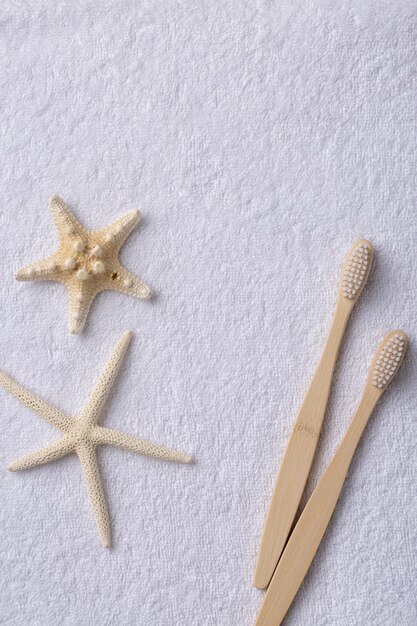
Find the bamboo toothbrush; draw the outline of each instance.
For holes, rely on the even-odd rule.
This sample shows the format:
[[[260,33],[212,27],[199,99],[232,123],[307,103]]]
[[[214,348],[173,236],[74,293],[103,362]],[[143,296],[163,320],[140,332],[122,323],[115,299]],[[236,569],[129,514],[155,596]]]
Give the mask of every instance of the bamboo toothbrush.
[[[254,585],[260,589],[267,587],[280,557],[292,525],[307,480],[317,444],[328,400],[332,377],[339,349],[350,314],[368,278],[373,254],[372,244],[365,240],[359,240],[354,243],[348,254],[342,269],[337,302],[333,320],[322,356],[301,407],[296,421],[278,474],[265,524],[254,577]]]
[[[401,331],[393,331],[388,334],[380,345],[372,363],[369,376],[360,402],[347,431],[333,458],[322,476],[301,515],[287,544],[273,576],[254,626],[279,626],[294,598],[309,568],[331,518],[348,471],[352,458],[369,418],[376,404],[398,371],[405,353],[407,342],[406,335]]]

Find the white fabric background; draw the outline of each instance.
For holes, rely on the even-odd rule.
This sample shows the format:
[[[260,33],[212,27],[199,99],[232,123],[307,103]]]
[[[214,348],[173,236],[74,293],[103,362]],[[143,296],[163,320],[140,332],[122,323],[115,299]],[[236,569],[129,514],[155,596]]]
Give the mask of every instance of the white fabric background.
[[[101,449],[99,458],[110,509],[114,546],[109,552],[100,546],[76,457],[14,475],[4,469],[11,460],[55,439],[59,433],[0,389],[1,454],[1,625],[250,626],[264,595],[250,585],[257,551],[273,483],[292,424],[322,348],[336,298],[339,270],[347,250],[356,237],[369,237],[377,251],[371,280],[353,315],[340,358],[308,494],[342,436],[361,393],[376,345],[390,328],[402,327],[412,343],[400,376],[377,409],[355,457],[342,497],[317,557],[285,621],[288,626],[416,625],[416,591],[416,258],[416,7],[397,2],[282,3],[266,1],[249,2],[101,1],[83,3],[4,0],[1,19],[1,165],[0,366],[31,389],[76,416],[122,330],[133,328],[135,337],[102,423],[195,453],[196,463],[188,467],[166,464],[115,449]],[[130,208],[141,208],[145,218],[123,249],[122,260],[155,288],[158,296],[149,303],[110,292],[97,298],[83,336],[68,336],[66,293],[54,283],[17,283],[11,275],[19,266],[53,251],[57,241],[46,203],[52,193],[60,194],[87,226],[100,227]]]

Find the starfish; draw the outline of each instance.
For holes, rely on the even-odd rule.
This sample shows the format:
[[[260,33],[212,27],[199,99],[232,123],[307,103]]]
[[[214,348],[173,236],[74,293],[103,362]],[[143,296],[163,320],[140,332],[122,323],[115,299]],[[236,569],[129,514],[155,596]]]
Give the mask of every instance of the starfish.
[[[40,398],[24,388],[0,370],[0,385],[6,390],[57,428],[64,434],[59,440],[44,448],[26,455],[12,463],[7,469],[14,471],[26,469],[51,462],[71,453],[78,455],[89,495],[102,545],[110,548],[111,537],[108,511],[99,472],[95,448],[99,445],[114,445],[141,454],[179,463],[191,463],[192,456],[98,425],[98,420],[121,365],[132,335],[129,330],[122,334],[97,382],[85,407],[78,418],[71,417],[59,409]]]
[[[16,272],[15,277],[19,281],[40,280],[49,280],[63,283],[67,289],[69,297],[69,329],[72,334],[79,333],[84,326],[92,302],[98,293],[105,290],[119,291],[145,300],[152,296],[151,288],[129,271],[120,262],[118,256],[121,246],[138,222],[141,216],[140,212],[136,210],[129,211],[108,226],[97,230],[91,231],[83,227],[62,200],[54,195],[49,201],[50,210],[58,232],[60,243],[57,251],[50,256],[25,266]]]

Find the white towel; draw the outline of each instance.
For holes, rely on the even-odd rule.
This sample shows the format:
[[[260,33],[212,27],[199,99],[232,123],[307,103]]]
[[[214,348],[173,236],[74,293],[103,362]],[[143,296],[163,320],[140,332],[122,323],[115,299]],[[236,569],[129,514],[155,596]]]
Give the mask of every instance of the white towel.
[[[1,168],[0,367],[38,394],[77,416],[120,332],[130,327],[136,335],[101,423],[195,454],[194,466],[170,465],[111,448],[101,449],[99,459],[110,510],[114,548],[106,551],[100,545],[77,458],[72,457],[26,472],[11,474],[5,469],[10,461],[59,437],[57,431],[0,389],[0,512],[1,544],[0,623],[15,626],[250,626],[264,597],[251,583],[264,520],[278,467],[294,420],[325,341],[336,298],[340,266],[353,240],[366,236],[376,248],[375,268],[350,322],[336,372],[329,409],[304,503],[344,432],[361,393],[375,348],[388,330],[399,326],[411,336],[409,354],[397,379],[379,405],[365,433],[328,532],[285,622],[289,626],[413,626],[417,623],[416,376],[416,100],[416,8],[399,2],[256,2],[124,0],[76,3],[43,0],[22,4],[4,0],[0,25],[2,133]],[[61,195],[88,228],[102,227],[127,209],[140,208],[145,217],[122,250],[121,259],[158,292],[154,302],[144,302],[110,292],[97,298],[82,336],[68,336],[65,289],[54,283],[16,283],[12,271],[53,251],[58,242],[46,204],[53,192]]]

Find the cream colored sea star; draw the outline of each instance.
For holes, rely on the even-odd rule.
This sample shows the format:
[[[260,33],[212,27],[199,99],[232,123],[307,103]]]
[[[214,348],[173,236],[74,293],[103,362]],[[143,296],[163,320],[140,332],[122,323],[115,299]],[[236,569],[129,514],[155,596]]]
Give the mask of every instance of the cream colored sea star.
[[[118,341],[93,391],[87,404],[78,418],[71,417],[59,409],[43,400],[21,386],[0,370],[0,385],[26,405],[63,432],[63,437],[47,447],[26,455],[11,464],[8,469],[12,471],[26,469],[52,461],[71,453],[76,453],[79,458],[89,494],[101,541],[104,547],[110,547],[111,539],[108,511],[100,478],[95,449],[97,445],[109,444],[121,447],[134,452],[180,463],[191,463],[192,456],[114,430],[96,425],[114,382],[132,335],[131,331],[125,331]]]
[[[106,290],[120,291],[139,298],[149,299],[152,295],[151,288],[125,268],[120,262],[118,256],[121,246],[140,219],[140,212],[136,210],[129,211],[107,227],[92,231],[83,227],[60,198],[54,195],[49,201],[50,208],[58,233],[60,241],[58,250],[51,256],[25,266],[16,272],[15,277],[19,281],[38,280],[49,280],[63,283],[67,289],[69,297],[69,329],[72,334],[79,333],[84,326],[92,301],[99,292]]]

